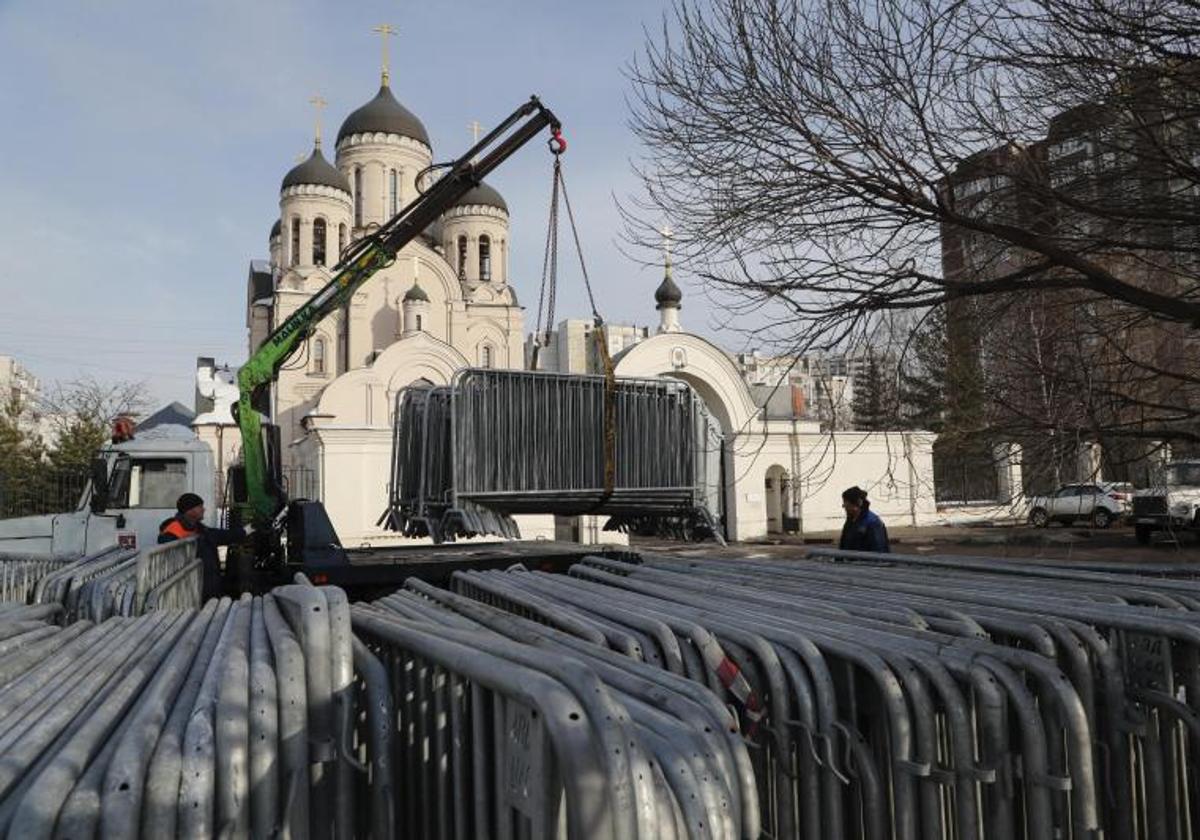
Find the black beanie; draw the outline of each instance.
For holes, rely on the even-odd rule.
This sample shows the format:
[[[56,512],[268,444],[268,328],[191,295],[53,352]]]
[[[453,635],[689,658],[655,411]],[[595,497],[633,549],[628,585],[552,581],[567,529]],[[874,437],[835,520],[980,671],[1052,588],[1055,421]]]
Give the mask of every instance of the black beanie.
[[[177,512],[182,513],[193,508],[204,504],[203,500],[199,495],[189,492],[181,495],[177,501]]]
[[[868,504],[866,492],[857,486],[853,486],[843,491],[842,496],[843,501],[862,506]]]

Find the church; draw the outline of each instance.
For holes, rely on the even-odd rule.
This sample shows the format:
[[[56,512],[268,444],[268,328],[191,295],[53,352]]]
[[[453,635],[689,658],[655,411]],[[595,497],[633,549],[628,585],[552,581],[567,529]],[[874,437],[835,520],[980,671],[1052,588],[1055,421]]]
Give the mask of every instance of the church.
[[[390,427],[392,405],[399,390],[416,381],[445,382],[453,371],[466,366],[523,368],[523,312],[509,283],[509,214],[503,196],[484,183],[467,193],[423,235],[404,247],[392,265],[378,273],[355,294],[350,304],[320,323],[301,351],[283,367],[272,394],[271,419],[280,427],[284,475],[303,494],[326,499],[336,523],[347,519],[337,509],[366,504],[376,517],[384,504],[391,435],[371,434]],[[269,232],[269,261],[251,261],[247,284],[246,317],[250,354],[280,324],[332,278],[331,270],[345,246],[375,231],[415,197],[434,155],[429,135],[421,120],[395,99],[385,68],[377,95],[344,118],[328,159],[319,135],[310,156],[286,173],[280,185],[279,214]],[[368,453],[377,467],[369,476],[338,472],[339,453]]]
[[[349,304],[323,321],[281,371],[271,397],[270,416],[281,432],[283,470],[289,496],[321,499],[345,545],[381,544],[402,539],[376,525],[388,497],[394,404],[400,390],[415,383],[445,384],[463,366],[524,369],[528,354],[523,310],[509,281],[509,210],[499,192],[483,183],[465,195],[355,294]],[[669,257],[664,278],[646,304],[658,310],[658,330],[614,325],[606,333],[618,376],[682,378],[696,389],[724,430],[720,517],[727,538],[745,540],[789,530],[811,531],[841,527],[840,489],[854,483],[869,489],[875,510],[898,524],[925,524],[936,517],[932,486],[931,435],[920,432],[827,432],[816,422],[753,392],[731,354],[681,325],[682,292],[672,279]],[[269,259],[250,262],[245,313],[251,355],[280,323],[331,280],[331,270],[345,246],[375,231],[414,198],[435,155],[425,126],[392,93],[385,62],[379,92],[342,121],[328,158],[318,131],[311,154],[282,177],[278,216],[269,228]],[[238,437],[227,406],[237,398],[232,372],[202,358],[198,378],[197,434],[212,445],[222,468],[238,459]],[[598,373],[589,321],[561,321],[540,355],[538,368],[573,373]],[[608,541],[597,516],[566,522],[539,516],[518,518],[523,537]]]

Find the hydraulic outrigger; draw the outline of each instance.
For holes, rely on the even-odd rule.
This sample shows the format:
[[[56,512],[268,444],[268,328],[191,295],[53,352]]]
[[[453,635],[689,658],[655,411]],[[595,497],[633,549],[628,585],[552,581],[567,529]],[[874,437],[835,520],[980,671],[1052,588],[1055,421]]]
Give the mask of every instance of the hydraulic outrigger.
[[[446,171],[380,229],[352,244],[341,255],[330,282],[280,325],[241,368],[238,375],[240,397],[233,410],[242,436],[244,494],[235,492],[236,506],[245,521],[252,522],[260,538],[256,553],[277,553],[282,522],[287,508],[286,493],[268,469],[268,447],[259,408],[284,363],[311,334],[318,323],[348,302],[356,291],[377,272],[392,264],[401,248],[426,230],[439,216],[544,128],[551,128],[550,148],[557,156],[566,146],[557,117],[534,96],[453,163],[432,166],[418,175],[417,184],[434,170]]]

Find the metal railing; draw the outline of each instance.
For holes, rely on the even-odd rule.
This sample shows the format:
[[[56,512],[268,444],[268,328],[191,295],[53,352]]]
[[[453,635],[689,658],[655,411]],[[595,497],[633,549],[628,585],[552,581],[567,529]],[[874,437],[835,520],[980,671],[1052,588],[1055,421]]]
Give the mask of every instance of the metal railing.
[[[758,837],[757,811],[753,799],[745,801],[751,764],[728,711],[702,688],[616,653],[443,591],[412,582],[415,589],[352,609],[355,632],[389,670],[396,716],[402,723],[397,774],[405,783],[394,788],[396,829],[400,836],[425,837],[484,836],[601,838]]]
[[[390,805],[391,718],[384,666],[350,635],[349,606],[342,591],[294,584],[262,597],[210,600],[201,610],[165,610],[93,624],[83,620],[61,628],[49,622],[61,607],[0,604],[0,837],[202,837],[381,838],[394,836]]]
[[[52,558],[15,554],[0,554],[0,602],[9,602],[28,603],[38,581],[46,575],[73,562],[75,558]]]
[[[67,622],[82,620],[101,621],[112,616],[135,616],[151,610],[197,608],[202,604],[202,562],[197,556],[197,538],[192,538],[152,547],[141,552],[113,546],[82,558],[68,559],[50,559],[0,558],[0,600],[59,605],[63,607],[62,619]]]
[[[397,396],[389,509],[380,521],[408,535],[431,535],[436,541],[480,533],[517,537],[513,514],[542,513],[570,516],[592,513],[611,515],[619,526],[653,519],[687,519],[713,533],[720,488],[720,429],[688,384],[668,379],[619,379],[610,391],[604,377],[483,369],[461,369],[448,387],[408,387]],[[613,432],[612,464],[607,462],[606,431]],[[612,429],[606,427],[606,410],[612,408]]]
[[[463,633],[461,643],[501,664],[517,656],[490,640],[483,627],[539,657],[562,653],[596,673],[636,722],[638,716],[624,693],[631,674],[654,685],[651,703],[660,710],[710,702],[736,712],[729,729],[747,750],[747,773],[723,776],[732,811],[741,808],[741,835],[816,838],[1193,838],[1200,829],[1200,807],[1195,770],[1200,732],[1200,578],[1145,576],[1134,567],[1120,570],[975,558],[868,555],[825,549],[787,562],[644,555],[642,564],[593,557],[572,569],[569,577],[527,572],[459,572],[449,593],[411,580],[408,591],[355,610],[356,626],[389,610],[415,634],[433,620]],[[446,703],[434,694],[418,694],[412,702]],[[404,803],[419,814],[433,805]]]

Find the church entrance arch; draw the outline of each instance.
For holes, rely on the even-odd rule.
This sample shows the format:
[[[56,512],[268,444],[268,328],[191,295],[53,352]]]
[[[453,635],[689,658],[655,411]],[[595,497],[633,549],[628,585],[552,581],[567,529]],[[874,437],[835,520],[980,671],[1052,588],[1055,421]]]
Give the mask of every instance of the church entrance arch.
[[[719,455],[714,458],[720,467],[709,471],[719,476],[714,492],[717,502],[714,514],[722,524],[726,539],[739,539],[745,529],[739,527],[741,501],[736,484],[748,465],[738,463],[738,438],[753,433],[758,411],[739,372],[724,352],[703,338],[687,333],[664,333],[638,343],[621,354],[616,361],[616,371],[619,376],[644,377],[666,376],[684,381],[694,389],[721,428],[723,439],[719,446]]]

